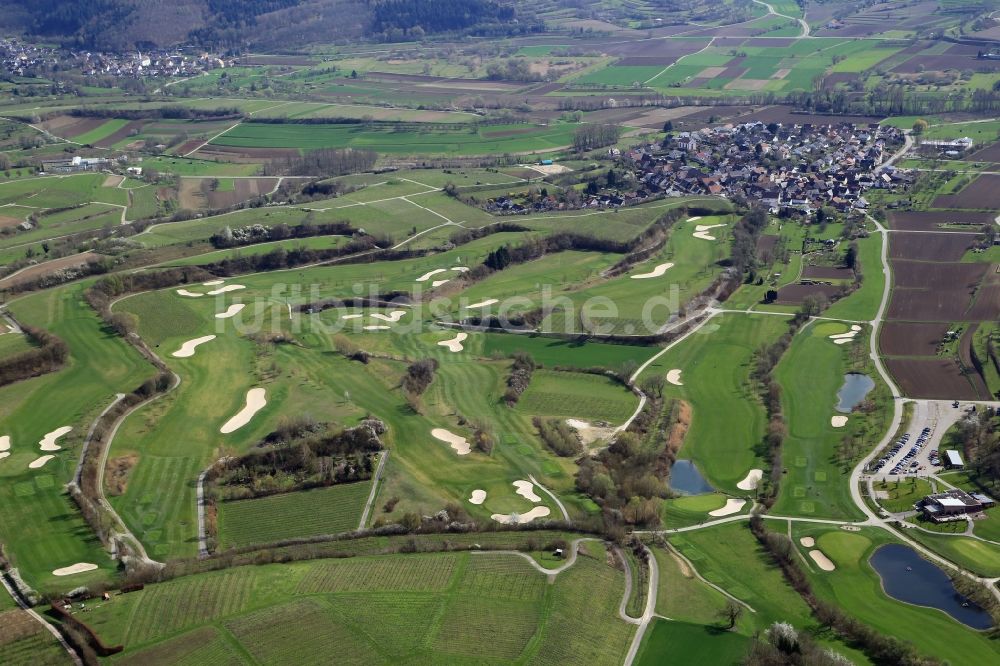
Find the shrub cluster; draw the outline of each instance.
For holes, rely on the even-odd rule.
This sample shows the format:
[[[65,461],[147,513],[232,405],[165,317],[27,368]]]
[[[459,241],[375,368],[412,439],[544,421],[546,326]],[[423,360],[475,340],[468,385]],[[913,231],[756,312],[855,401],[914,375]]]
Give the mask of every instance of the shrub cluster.
[[[507,388],[503,398],[508,407],[512,407],[518,402],[521,395],[529,386],[534,371],[536,367],[535,362],[529,354],[522,352],[518,352],[514,354],[514,359],[510,374],[507,380]]]
[[[583,453],[583,446],[576,431],[560,419],[543,419],[539,417],[533,417],[533,424],[538,431],[540,437],[545,445],[557,455],[563,457],[574,457]]]

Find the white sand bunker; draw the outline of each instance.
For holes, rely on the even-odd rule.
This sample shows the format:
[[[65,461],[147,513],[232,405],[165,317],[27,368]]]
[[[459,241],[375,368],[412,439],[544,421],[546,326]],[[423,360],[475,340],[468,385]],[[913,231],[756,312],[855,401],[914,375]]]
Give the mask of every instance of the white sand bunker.
[[[386,325],[368,325],[363,327],[363,330],[368,331],[388,330],[391,328]]]
[[[701,216],[692,216],[694,217],[690,217],[685,221],[689,222],[696,221],[702,219]]]
[[[56,444],[56,440],[69,433],[73,428],[69,426],[64,426],[46,434],[39,443],[40,447],[40,450],[48,452],[61,450],[61,446]]]
[[[438,346],[442,346],[448,348],[451,352],[456,353],[464,350],[463,341],[467,339],[468,334],[464,332],[460,332],[453,339],[437,342]]]
[[[37,469],[42,467],[48,462],[56,456],[49,454],[40,457],[28,464],[29,469]]]
[[[721,517],[736,514],[740,512],[746,504],[746,500],[740,499],[727,499],[725,506],[709,512],[709,515],[715,517]]]
[[[826,571],[832,571],[836,568],[833,562],[820,550],[810,550],[809,555],[821,570]]]
[[[223,434],[228,434],[233,432],[247,424],[256,413],[266,406],[266,394],[264,388],[253,388],[248,391],[246,397],[246,404],[244,408],[223,425],[220,431]]]
[[[815,545],[815,539],[812,537],[800,537],[800,543],[803,547],[808,548],[813,548]]]
[[[478,505],[483,504],[487,496],[486,491],[481,489],[476,489],[472,491],[470,499],[468,500],[471,504]]]
[[[51,573],[55,576],[67,576],[92,571],[98,569],[97,564],[87,563],[77,563],[70,566],[57,569]]]
[[[1,452],[0,453],[0,460],[2,460],[10,456],[11,455],[9,451],[3,451]]]
[[[847,416],[840,415],[836,415],[831,417],[831,426],[835,428],[842,428],[847,424],[848,420]]]
[[[514,513],[508,514],[492,514],[491,518],[496,521],[503,524],[525,524],[531,522],[535,519],[550,515],[550,509],[545,506],[537,506],[529,511],[521,514]]]
[[[693,234],[694,237],[705,240],[713,241],[717,240],[717,237],[709,233],[710,230],[720,227],[724,227],[725,223],[718,223],[720,224],[704,225],[697,225]]]
[[[658,265],[650,272],[631,276],[632,279],[646,279],[659,277],[665,274],[667,270],[673,267],[675,264],[671,262],[667,262]]]
[[[230,318],[241,312],[245,308],[245,304],[240,303],[236,303],[229,306],[226,311],[216,314],[214,318],[221,319],[225,319]]]
[[[681,377],[682,369],[673,369],[667,372],[666,381],[673,385],[682,386],[683,384]]]
[[[207,292],[207,294],[213,296],[244,289],[247,288],[243,285],[226,285],[226,286]]]
[[[193,356],[197,347],[215,339],[216,335],[208,335],[187,341],[178,350],[170,355],[176,358],[189,358]]]
[[[393,310],[388,315],[380,313],[373,313],[371,316],[372,318],[395,323],[399,321],[407,312],[403,310]]]
[[[439,268],[430,271],[416,278],[416,282],[424,282],[426,281],[435,275],[446,272],[448,270],[443,268]]]
[[[224,284],[225,281],[222,279],[215,279],[217,280],[213,280],[202,283],[202,286],[215,286],[219,285]]]
[[[827,337],[832,340],[833,340],[834,344],[841,345],[848,343],[857,336],[862,329],[860,325],[851,325],[851,330],[847,332],[839,334],[834,334]]]
[[[469,267],[461,266],[451,267],[451,271],[455,271],[460,273],[464,273],[469,271],[470,269]]]
[[[759,482],[762,478],[763,473],[761,469],[751,469],[743,480],[736,484],[740,490],[753,490],[757,488]]]
[[[350,320],[362,318],[364,316],[361,314],[349,314],[341,317],[342,320]]]
[[[437,280],[432,282],[432,288],[436,288],[445,284],[449,282],[451,280],[447,279],[442,279],[444,280]]]
[[[486,307],[495,304],[499,302],[499,299],[491,298],[466,306],[468,308],[477,308]]]
[[[200,297],[205,294],[200,293],[192,292],[185,289],[179,289],[175,292],[181,296],[190,297]]]
[[[520,480],[512,482],[516,489],[515,493],[534,503],[541,502],[541,498],[534,492],[532,483],[528,481]]]
[[[11,441],[11,437],[6,435],[4,436],[0,436],[0,452],[10,451]]]
[[[453,448],[458,455],[466,455],[470,453],[471,447],[467,439],[442,428],[436,428],[431,431],[431,435],[435,438],[448,444]]]

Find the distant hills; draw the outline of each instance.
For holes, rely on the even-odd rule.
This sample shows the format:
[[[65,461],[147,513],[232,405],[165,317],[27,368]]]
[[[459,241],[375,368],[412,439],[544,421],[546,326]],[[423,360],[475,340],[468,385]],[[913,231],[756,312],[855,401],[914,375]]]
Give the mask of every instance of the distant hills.
[[[328,43],[364,37],[391,41],[437,33],[509,34],[537,31],[542,24],[512,0],[170,0],[6,0],[0,19],[0,30],[33,38],[59,42],[66,46],[113,51],[194,44],[216,49],[278,49],[291,52],[314,42]]]

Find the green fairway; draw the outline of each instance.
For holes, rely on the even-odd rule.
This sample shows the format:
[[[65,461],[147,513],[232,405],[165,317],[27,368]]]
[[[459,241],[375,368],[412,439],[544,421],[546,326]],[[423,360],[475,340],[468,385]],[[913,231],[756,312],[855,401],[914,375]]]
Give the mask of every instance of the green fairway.
[[[657,351],[655,347],[636,346],[619,344],[608,344],[590,341],[582,342],[540,336],[488,333],[483,335],[483,355],[489,357],[498,356],[510,356],[519,352],[527,353],[538,363],[547,366],[574,367],[578,368],[601,367],[613,370],[621,367],[627,363],[641,363],[653,355]]]
[[[10,310],[21,322],[51,330],[68,344],[71,360],[66,369],[0,389],[0,432],[11,437],[11,456],[0,462],[0,500],[6,509],[0,512],[0,537],[10,558],[28,582],[42,589],[105,579],[116,569],[62,488],[71,478],[78,458],[79,446],[93,419],[113,400],[115,393],[128,393],[153,374],[153,369],[133,349],[101,326],[97,318],[81,299],[81,285],[74,285],[30,296],[10,304]],[[65,425],[74,429],[57,442],[64,448],[41,469],[28,469],[28,464],[42,455],[37,445],[45,434]],[[99,564],[100,570],[57,580],[50,572],[80,562]]]
[[[814,322],[797,334],[777,367],[775,377],[782,388],[783,413],[788,430],[783,447],[784,476],[781,481],[779,497],[774,509],[777,514],[858,520],[863,517],[851,499],[849,487],[842,481],[857,457],[880,438],[888,424],[888,412],[885,406],[872,413],[857,411],[849,415],[846,427],[834,428],[830,418],[836,415],[837,393],[844,381],[844,373],[855,369],[859,359],[867,360],[864,331],[860,333],[859,341],[837,346],[828,336],[850,331],[849,325],[830,322]],[[854,437],[858,449],[848,456],[840,445],[846,437]],[[877,388],[870,397],[880,395]]]
[[[370,481],[332,486],[327,488],[281,494],[261,498],[218,503],[219,542],[222,548],[270,543],[289,539],[345,532],[357,529],[363,507],[371,487]]]
[[[467,155],[544,151],[565,147],[572,143],[573,124],[560,124],[545,126],[521,125],[491,125],[451,131],[437,130],[425,130],[421,131],[367,128],[363,125],[267,124],[244,123],[212,140],[212,145],[251,148],[293,148],[304,149],[349,147],[374,150],[381,153]]]
[[[810,570],[809,577],[818,596],[841,607],[848,613],[877,630],[910,643],[923,654],[954,663],[991,663],[997,660],[1000,648],[984,634],[965,627],[938,610],[898,602],[886,596],[882,590],[879,577],[867,561],[877,546],[892,541],[882,530],[864,529],[858,533],[817,526],[798,526],[793,530],[796,539],[807,535],[817,537],[817,546],[837,565],[833,572]]]
[[[718,262],[728,253],[726,228],[714,228],[708,233],[718,240],[708,240],[692,236],[698,225],[731,225],[730,216],[708,216],[674,224],[668,242],[661,253],[636,266],[625,275],[590,286],[568,295],[568,299],[555,300],[552,305],[558,308],[542,325],[547,329],[562,333],[580,330],[580,318],[584,317],[590,324],[590,329],[604,334],[653,335],[668,322],[671,315],[675,314],[695,296],[703,292],[722,270]],[[664,267],[661,275],[656,275],[656,267]]]
[[[751,468],[763,468],[762,447],[766,420],[764,410],[749,379],[753,354],[762,345],[772,342],[785,331],[787,323],[784,317],[746,314],[724,314],[715,316],[700,330],[670,350],[644,371],[643,376],[666,373],[672,369],[682,369],[683,387],[666,386],[665,396],[685,398],[692,406],[692,422],[679,455],[694,461],[710,483],[720,490],[744,495],[736,486]]]
[[[87,621],[108,644],[124,643],[127,650],[112,661],[153,664],[177,663],[180,659],[202,662],[211,655],[223,654],[232,663],[297,664],[334,649],[351,663],[397,663],[402,660],[461,662],[540,661],[546,663],[620,664],[635,628],[616,616],[625,583],[623,574],[605,563],[603,546],[588,543],[574,565],[550,583],[518,556],[506,554],[393,555],[248,567],[178,579],[97,604]],[[494,637],[487,646],[481,638],[488,634]],[[584,603],[589,612],[578,612]]]
[[[1000,545],[962,536],[943,534],[930,534],[926,532],[911,529],[907,534],[912,536],[915,540],[953,562],[981,576],[988,577],[995,577],[1000,576]]]

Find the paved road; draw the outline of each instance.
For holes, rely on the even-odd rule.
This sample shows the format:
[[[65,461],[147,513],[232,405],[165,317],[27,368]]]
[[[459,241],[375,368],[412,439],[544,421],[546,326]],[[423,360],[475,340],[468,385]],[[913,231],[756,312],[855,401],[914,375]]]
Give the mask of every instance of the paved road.
[[[649,569],[649,577],[646,604],[643,614],[638,620],[638,628],[634,636],[624,662],[624,666],[632,666],[650,622],[655,616],[655,610],[657,598],[659,573],[657,560],[652,553],[644,547],[648,557]],[[629,583],[629,592],[631,585],[631,576],[626,572]]]
[[[371,490],[360,520],[358,528],[360,530],[365,529],[369,517],[376,498],[380,479],[384,469],[385,464],[390,454],[389,450],[385,449],[382,454],[377,467],[373,476]]]

